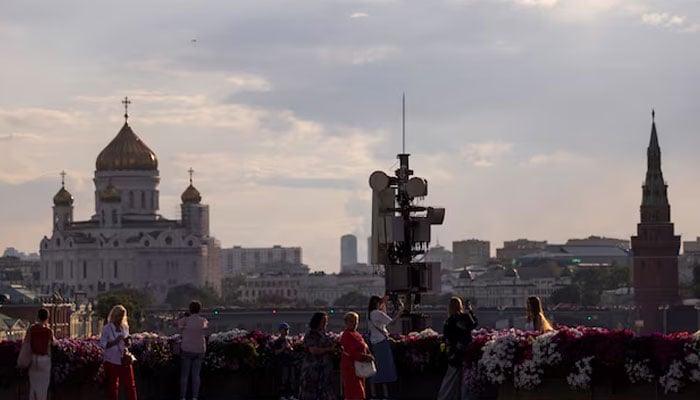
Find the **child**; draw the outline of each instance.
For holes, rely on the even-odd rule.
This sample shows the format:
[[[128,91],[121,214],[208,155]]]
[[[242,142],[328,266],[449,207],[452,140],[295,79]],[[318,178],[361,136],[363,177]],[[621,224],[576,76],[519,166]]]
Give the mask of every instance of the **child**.
[[[288,336],[290,327],[285,321],[278,325],[279,336],[272,344],[272,348],[280,375],[278,390],[280,394],[280,400],[297,400],[293,393],[293,383],[295,376],[294,363],[291,340]]]

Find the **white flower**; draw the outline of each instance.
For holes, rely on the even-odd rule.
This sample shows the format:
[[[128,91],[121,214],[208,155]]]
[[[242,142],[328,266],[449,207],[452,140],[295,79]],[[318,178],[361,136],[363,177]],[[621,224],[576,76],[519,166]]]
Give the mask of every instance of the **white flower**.
[[[574,366],[575,371],[567,376],[567,381],[570,386],[575,389],[579,389],[584,390],[590,388],[591,379],[591,375],[592,371],[591,362],[594,356],[590,356],[582,359],[576,362]]]
[[[626,360],[625,368],[628,378],[631,383],[646,382],[653,382],[655,376],[649,366],[650,360],[648,359],[643,360],[643,361],[636,363],[630,360]]]
[[[486,377],[491,383],[498,384],[505,382],[508,376],[512,374],[513,364],[513,360],[518,343],[518,339],[513,331],[509,331],[502,334],[494,334],[490,340],[486,342],[483,348],[483,353],[479,363]]]
[[[664,393],[674,392],[678,392],[683,385],[681,380],[683,377],[683,366],[681,361],[675,359],[670,366],[668,371],[663,375],[659,378],[659,382],[664,389]]]
[[[514,372],[514,386],[517,388],[528,389],[532,389],[541,383],[541,378],[543,374],[543,370],[539,366],[534,360],[526,360],[523,364],[516,366]]]
[[[224,332],[214,333],[209,336],[209,343],[222,343],[231,341],[239,337],[247,335],[249,333],[245,330],[241,329],[235,329],[228,331]]]

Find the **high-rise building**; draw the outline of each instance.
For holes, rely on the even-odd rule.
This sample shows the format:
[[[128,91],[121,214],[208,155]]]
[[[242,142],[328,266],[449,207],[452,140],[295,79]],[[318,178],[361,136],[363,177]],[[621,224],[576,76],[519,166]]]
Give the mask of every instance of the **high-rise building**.
[[[678,260],[680,245],[680,236],[674,234],[674,225],[671,221],[670,208],[667,193],[667,185],[663,178],[661,166],[661,155],[653,111],[650,142],[647,151],[647,161],[648,165],[645,181],[642,187],[643,191],[642,203],[640,209],[641,221],[637,226],[637,235],[631,238],[633,257],[633,283],[635,294],[635,301],[639,310],[639,317],[643,322],[643,332],[659,331],[666,328],[663,314],[665,309],[679,301]]]
[[[547,241],[534,241],[526,239],[519,239],[511,241],[504,241],[503,248],[496,248],[496,258],[506,263],[510,263],[516,258],[527,255],[544,251],[547,246]]]
[[[455,268],[462,268],[469,265],[484,265],[488,262],[490,255],[490,242],[474,239],[468,239],[470,240],[453,241],[452,246],[452,250],[453,264]]]
[[[342,236],[340,242],[340,254],[341,252],[340,269],[341,273],[346,272],[349,267],[353,267],[358,263],[357,256],[357,240],[356,236],[351,234],[347,234]]]
[[[308,273],[308,267],[302,264],[302,251],[301,247],[284,247],[279,245],[275,245],[271,247],[257,248],[247,248],[239,246],[235,246],[231,248],[226,248],[221,250],[223,271],[224,276],[231,276],[240,274],[257,273],[267,273],[269,272],[287,274],[304,274]]]
[[[40,246],[41,258],[40,285],[44,293],[60,292],[66,298],[77,292],[84,292],[90,297],[113,288],[133,288],[146,289],[160,301],[164,300],[169,289],[184,284],[192,284],[198,287],[208,287],[219,293],[221,284],[221,273],[219,261],[219,242],[209,234],[209,206],[201,203],[201,195],[193,185],[190,170],[190,183],[181,196],[181,220],[169,220],[159,214],[159,184],[160,180],[156,155],[134,132],[126,120],[116,137],[97,156],[94,176],[95,192],[95,214],[86,221],[75,221],[73,215],[73,197],[65,187],[65,181],[53,199],[52,233],[41,240]]]
[[[430,248],[425,254],[425,261],[439,263],[441,267],[441,270],[449,270],[453,268],[453,253],[442,246],[438,244],[434,247]]]

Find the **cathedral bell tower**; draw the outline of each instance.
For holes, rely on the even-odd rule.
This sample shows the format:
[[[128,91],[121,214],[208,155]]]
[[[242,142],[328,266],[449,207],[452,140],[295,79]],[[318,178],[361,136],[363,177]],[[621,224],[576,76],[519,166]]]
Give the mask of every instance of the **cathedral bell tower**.
[[[65,189],[65,179],[66,173],[62,171],[61,173],[62,181],[62,186],[53,198],[54,207],[53,208],[53,231],[63,231],[67,229],[73,221],[73,203],[74,199],[70,192]]]
[[[678,259],[680,244],[680,236],[674,234],[674,226],[670,218],[670,205],[668,201],[667,190],[668,186],[663,178],[661,167],[661,153],[654,119],[655,115],[653,110],[651,136],[647,152],[647,169],[645,182],[642,187],[643,195],[640,209],[641,221],[637,226],[637,235],[631,238],[633,257],[633,285],[635,293],[635,302],[639,311],[639,319],[644,321],[643,332],[656,332],[664,329],[661,308],[679,302]]]
[[[198,237],[209,237],[209,206],[201,204],[202,197],[200,193],[193,185],[192,174],[195,172],[190,168],[188,172],[190,173],[189,185],[181,195],[182,204],[181,205],[181,217],[182,223],[188,231]]]

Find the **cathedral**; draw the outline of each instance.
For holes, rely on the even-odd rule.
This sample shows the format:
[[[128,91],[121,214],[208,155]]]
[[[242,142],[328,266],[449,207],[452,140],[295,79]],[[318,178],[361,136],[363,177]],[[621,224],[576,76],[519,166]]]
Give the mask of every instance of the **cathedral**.
[[[201,203],[202,196],[192,183],[192,170],[190,170],[190,183],[181,196],[181,220],[169,220],[159,214],[159,176],[157,155],[135,134],[128,122],[128,113],[124,113],[125,122],[118,134],[97,156],[94,177],[94,198],[95,212],[89,220],[75,221],[73,215],[73,197],[66,188],[65,180],[53,199],[53,228],[50,237],[44,237],[40,242],[41,265],[40,281],[44,293],[60,292],[64,297],[82,292],[91,298],[110,289],[131,288],[147,290],[162,304],[170,288],[185,284],[208,288],[221,293],[220,244],[209,232],[209,206]],[[126,98],[123,103],[128,106],[129,102]]]

